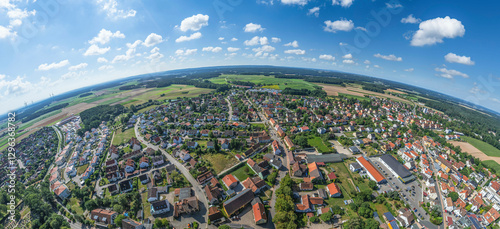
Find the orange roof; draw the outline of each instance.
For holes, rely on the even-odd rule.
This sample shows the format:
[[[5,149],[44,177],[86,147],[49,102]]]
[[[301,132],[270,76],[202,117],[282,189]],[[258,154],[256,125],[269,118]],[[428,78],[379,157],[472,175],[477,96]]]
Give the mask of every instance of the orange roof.
[[[225,186],[229,186],[228,187],[232,184],[238,181],[236,179],[232,174],[230,174],[226,175],[223,179],[223,182],[227,185]]]
[[[328,185],[327,188],[330,194],[330,196],[334,195],[338,193],[341,193],[341,191],[338,186],[334,183],[332,183]]]
[[[385,180],[385,179],[379,171],[368,161],[363,157],[356,158],[362,166],[368,171],[377,182],[381,182],[381,181]]]
[[[267,221],[267,217],[264,206],[262,203],[257,203],[253,205],[253,210],[255,221],[256,222],[257,222],[263,219]]]

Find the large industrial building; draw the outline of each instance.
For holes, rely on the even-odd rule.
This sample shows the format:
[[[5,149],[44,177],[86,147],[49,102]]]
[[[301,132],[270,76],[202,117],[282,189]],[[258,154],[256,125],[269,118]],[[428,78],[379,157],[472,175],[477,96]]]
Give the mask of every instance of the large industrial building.
[[[405,167],[391,155],[389,154],[385,154],[380,157],[380,162],[384,165],[389,169],[392,174],[404,183],[408,183],[414,180],[415,180],[415,176]]]
[[[373,165],[373,164],[364,157],[363,156],[358,158],[357,157],[357,162],[366,170],[368,175],[370,178],[371,179],[375,181],[379,184],[386,183],[387,181],[383,176]]]

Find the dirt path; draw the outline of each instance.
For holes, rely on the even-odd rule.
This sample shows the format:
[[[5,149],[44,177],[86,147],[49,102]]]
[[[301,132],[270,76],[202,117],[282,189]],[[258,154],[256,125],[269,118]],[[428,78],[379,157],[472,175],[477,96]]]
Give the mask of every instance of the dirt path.
[[[485,154],[475,147],[469,143],[468,142],[448,141],[448,143],[450,143],[454,145],[455,146],[459,146],[462,150],[463,151],[471,155],[472,156],[477,158],[481,160],[482,161],[489,160],[493,160],[500,164],[500,157],[495,157],[489,156]]]

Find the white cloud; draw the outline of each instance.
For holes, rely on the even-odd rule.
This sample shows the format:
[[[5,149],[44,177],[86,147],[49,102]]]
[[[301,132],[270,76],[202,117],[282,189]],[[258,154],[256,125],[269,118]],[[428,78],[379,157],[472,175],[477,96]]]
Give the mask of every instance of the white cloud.
[[[469,76],[467,74],[460,72],[456,70],[443,68],[435,68],[435,72],[436,71],[440,73],[438,75],[445,78],[451,79],[455,76],[462,76],[464,78],[469,78]]]
[[[136,11],[132,9],[126,10],[119,9],[117,8],[118,4],[116,0],[97,0],[97,3],[102,11],[105,11],[108,17],[112,19],[124,19],[129,17],[133,17],[135,16],[137,12]]]
[[[330,61],[334,61],[335,59],[335,57],[331,55],[323,54],[319,56],[319,59]]]
[[[343,56],[342,57],[342,58],[347,59],[352,59],[353,58],[352,54],[348,53],[350,54],[347,54]]]
[[[338,31],[351,31],[354,27],[354,23],[350,20],[344,19],[340,19],[342,20],[332,21],[328,20],[324,22],[326,26],[324,27],[324,31],[328,32],[332,32],[334,33]]]
[[[207,52],[212,52],[217,53],[223,50],[222,49],[221,47],[216,47],[208,46],[210,47],[205,47],[201,50]]]
[[[203,35],[199,32],[197,32],[192,34],[188,37],[189,36],[182,36],[178,38],[177,38],[175,42],[178,43],[182,42],[189,41],[201,38],[202,36]]]
[[[272,37],[271,40],[274,44],[275,43],[281,42],[281,39],[276,37]]]
[[[107,59],[103,57],[99,57],[97,60],[97,62],[102,63],[106,63],[109,61]]]
[[[403,18],[401,19],[401,23],[408,23],[413,24],[420,23],[421,21],[421,19],[416,18],[412,15],[414,14],[411,14],[405,18]]]
[[[341,5],[342,7],[346,7],[346,8],[351,6],[354,0],[332,0],[332,5]]]
[[[180,26],[180,30],[184,32],[191,30],[192,31],[197,31],[201,29],[202,27],[207,26],[208,26],[209,17],[208,15],[198,14],[187,18],[182,21]]]
[[[303,6],[307,4],[309,0],[281,0],[282,5],[283,4],[290,5],[299,5]]]
[[[378,65],[374,65],[375,68],[382,68]]]
[[[386,7],[390,9],[399,8],[403,7],[400,3],[390,4],[391,3],[386,3]]]
[[[397,57],[393,54],[387,55],[382,55],[379,53],[375,54],[374,57],[375,57],[391,61],[402,61],[402,57]]]
[[[314,7],[310,9],[309,10],[307,15],[314,15],[316,17],[320,16],[319,15],[320,7]]]
[[[25,81],[23,77],[22,79],[19,75],[14,80],[8,81],[10,80],[5,80],[5,77],[1,79],[0,80],[0,89],[2,89],[5,96],[12,95],[20,95],[29,92],[33,87],[32,83],[28,81]]]
[[[368,60],[365,60],[363,63],[367,65],[371,64],[372,63]]]
[[[449,53],[445,56],[445,60],[450,63],[457,63],[467,65],[474,65],[475,63],[475,62],[471,60],[471,57],[463,56],[459,56],[453,53]]]
[[[178,56],[186,56],[195,54],[197,51],[197,49],[185,49],[187,50],[181,49],[177,49],[179,50],[176,50],[175,54]]]
[[[143,44],[144,46],[149,47],[156,45],[162,42],[163,42],[163,40],[162,36],[155,33],[151,33],[146,39]]]
[[[303,55],[307,52],[305,50],[297,49],[293,49],[289,50],[285,50],[284,53],[289,54]]]
[[[13,32],[11,29],[0,25],[0,39],[4,39],[10,37],[14,37],[16,36],[16,32]]]
[[[103,71],[104,70],[108,70],[114,68],[112,65],[104,65],[100,67],[99,66],[98,70]]]
[[[349,44],[345,43],[341,42],[340,41],[339,46],[345,46]]]
[[[244,43],[246,46],[250,46],[261,45],[265,45],[269,44],[268,39],[267,37],[262,37],[256,36],[249,40],[245,40]]]
[[[294,41],[286,44],[283,46],[290,46],[295,48],[299,47],[298,43],[295,39]]]
[[[155,53],[159,52],[160,49],[158,47],[154,47],[150,52],[151,53]]]
[[[271,52],[275,51],[275,48],[273,47],[268,45],[264,45],[264,46],[257,48],[253,48],[252,51],[257,52]]]
[[[259,31],[259,32],[264,30],[260,24],[249,23],[245,25],[244,30],[246,32],[254,33],[255,32]]]
[[[220,41],[222,41],[226,38],[222,37],[219,37],[218,40]]]
[[[231,41],[234,41],[232,42],[239,40],[236,38],[232,38]]]
[[[88,72],[84,71],[75,72],[71,71],[73,72],[69,72],[62,75],[61,78],[63,80],[65,80],[73,78],[78,78],[86,74]]]
[[[90,44],[95,44],[99,43],[102,45],[106,44],[107,43],[113,38],[125,38],[125,35],[119,31],[117,31],[114,33],[111,32],[111,31],[104,29],[102,29],[96,37],[89,41]]]
[[[240,50],[240,48],[230,47],[227,48],[228,52],[235,52]]]
[[[342,63],[347,64],[354,64],[354,61],[350,59],[346,59],[342,61],[344,62]]]
[[[438,43],[442,43],[444,38],[450,38],[461,37],[465,34],[465,30],[464,26],[461,22],[456,19],[453,19],[448,16],[444,18],[437,18],[424,21],[419,25],[419,29],[413,36],[411,43],[412,46],[419,46],[432,45]]]
[[[22,10],[14,6],[10,8],[8,8],[7,13],[8,18],[9,16],[10,21],[10,25],[11,27],[18,26],[22,25],[24,19],[30,16],[34,16],[36,14],[36,10],[28,11],[25,9]]]
[[[57,63],[55,61],[54,63],[48,64],[47,63],[39,65],[38,70],[44,71],[48,71],[49,70],[61,68],[69,64],[69,60],[64,60]]]
[[[157,61],[162,58],[164,57],[164,55],[158,52],[155,52],[151,54],[147,57],[146,58],[151,60],[153,61]]]
[[[406,69],[403,71],[409,72],[413,72],[414,70],[414,68],[408,68],[410,69]]]
[[[103,48],[99,48],[98,45],[94,44],[90,46],[83,55],[86,56],[97,55],[101,55],[107,53],[110,49],[110,47]]]
[[[89,65],[86,63],[80,63],[80,64],[72,66],[69,67],[68,70],[73,71],[75,71],[83,69],[87,67]]]

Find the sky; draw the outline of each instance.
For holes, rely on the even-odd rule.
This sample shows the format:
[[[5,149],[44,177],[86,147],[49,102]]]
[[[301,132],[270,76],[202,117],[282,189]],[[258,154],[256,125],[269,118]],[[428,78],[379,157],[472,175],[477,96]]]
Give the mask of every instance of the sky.
[[[333,70],[361,74],[405,83],[444,93],[500,112],[500,77],[497,71],[499,46],[496,42],[500,34],[500,2],[492,1],[485,5],[473,1],[423,0],[414,1],[380,0],[174,0],[150,1],[128,0],[0,0],[0,114],[23,106],[27,103],[35,102],[78,88],[140,74],[195,67],[231,65],[275,65]]]

